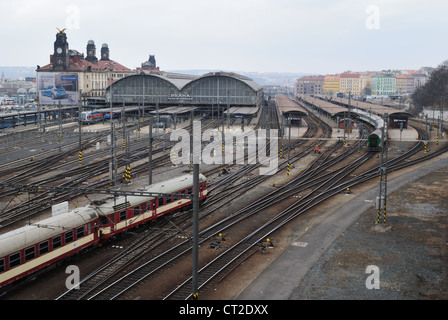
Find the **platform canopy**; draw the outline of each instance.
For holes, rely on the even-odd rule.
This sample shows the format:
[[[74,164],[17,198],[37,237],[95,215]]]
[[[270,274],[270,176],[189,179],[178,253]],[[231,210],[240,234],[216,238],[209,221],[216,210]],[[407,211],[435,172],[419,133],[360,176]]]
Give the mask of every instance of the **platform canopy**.
[[[318,111],[328,115],[333,118],[334,117],[341,117],[339,118],[345,117],[348,112],[348,108],[314,97],[307,95],[298,95],[299,101],[300,101],[304,103],[313,107],[313,108],[318,110]]]
[[[293,115],[291,116],[296,116],[303,117],[308,115],[308,111],[304,108],[297,102],[290,99],[290,98],[283,94],[279,94],[275,96],[275,100],[279,115],[284,115],[287,117]]]
[[[258,107],[231,107],[229,111],[230,113],[230,115],[236,115],[251,116],[257,114],[259,109]],[[223,113],[227,115],[228,111],[227,110]]]
[[[195,110],[198,108],[192,107],[169,107],[165,108],[161,108],[161,109],[157,111],[158,110],[151,111],[150,114],[156,114],[157,112],[160,114],[166,114],[171,115],[187,113],[192,112],[190,111]]]
[[[378,104],[373,103],[354,100],[350,100],[345,98],[332,98],[332,103],[337,103],[343,106],[349,106],[354,107],[382,116],[385,114],[394,115],[400,117],[411,118],[416,117],[407,111],[395,108]]]

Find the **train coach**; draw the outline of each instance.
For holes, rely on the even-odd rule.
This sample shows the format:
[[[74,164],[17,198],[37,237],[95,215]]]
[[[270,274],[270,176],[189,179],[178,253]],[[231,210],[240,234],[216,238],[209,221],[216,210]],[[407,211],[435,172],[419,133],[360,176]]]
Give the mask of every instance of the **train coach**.
[[[359,119],[375,127],[375,130],[369,134],[367,141],[367,146],[369,151],[380,151],[384,144],[384,141],[382,141],[382,135],[383,135],[382,131],[384,126],[384,140],[388,139],[387,138],[387,127],[382,117],[375,115],[373,115],[363,110],[355,109],[355,112],[359,114]]]
[[[192,204],[191,198],[187,196],[192,195],[193,183],[193,175],[183,175],[183,176],[163,182],[157,183],[143,189],[138,189],[141,191],[168,194],[172,197],[158,197],[122,196],[115,199],[111,198],[95,202],[95,208],[100,219],[100,223],[101,241],[105,241],[114,236],[130,228],[132,228],[161,216],[172,212],[190,208]],[[199,201],[205,200],[207,193],[206,177],[200,173],[199,180]]]
[[[382,146],[382,142],[381,140],[382,134],[382,130],[378,129],[373,132],[369,134],[367,141],[367,145],[369,150],[372,151],[376,151],[381,150]]]
[[[93,123],[99,121],[100,121],[106,118],[106,114],[102,112],[96,111],[84,111],[82,112],[81,113],[81,121],[84,123]],[[111,117],[109,116],[111,115],[107,114],[107,118]]]
[[[193,188],[193,175],[184,175],[162,182],[138,190],[148,192],[161,193],[172,197],[126,196],[96,201],[87,206],[75,209],[0,235],[0,289],[14,282],[49,266],[84,249],[94,247],[121,233],[167,214],[192,207],[191,195]],[[204,201],[207,196],[207,178],[200,173],[199,180],[199,200]]]
[[[60,214],[27,226],[11,231],[0,236],[0,287],[5,286],[15,281],[76,253],[83,249],[97,244],[99,241],[98,231],[99,219],[96,211],[89,207],[82,207],[69,212]]]

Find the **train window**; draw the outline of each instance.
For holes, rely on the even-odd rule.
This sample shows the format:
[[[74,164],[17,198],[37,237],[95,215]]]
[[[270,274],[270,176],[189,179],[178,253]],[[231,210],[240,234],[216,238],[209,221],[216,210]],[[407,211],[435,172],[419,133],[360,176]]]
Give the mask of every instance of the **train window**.
[[[107,225],[109,224],[109,220],[107,216],[101,216],[100,219],[100,225],[103,226]]]
[[[39,255],[42,255],[48,252],[49,250],[49,241],[47,241],[49,240],[45,241],[39,244]]]
[[[184,190],[181,190],[180,194],[182,195],[180,196],[184,198],[185,194],[185,189],[183,189]]]
[[[24,250],[25,256],[25,262],[31,260],[35,258],[35,247],[33,246],[31,247],[30,247]]]
[[[69,231],[64,234],[65,244],[72,242],[74,240],[73,237],[73,231]]]
[[[126,219],[126,211],[121,211],[119,214],[119,221],[127,220]]]
[[[164,198],[158,198],[158,207],[159,207],[163,206],[164,202]]]
[[[192,188],[193,187],[189,187],[187,190],[187,194],[190,195],[193,193]]]
[[[79,239],[83,237],[84,237],[84,226],[80,226],[82,227],[78,227],[76,230],[76,238]]]
[[[1,260],[0,258],[0,273],[5,271],[5,261],[3,260],[6,260],[2,258]]]
[[[134,212],[134,216],[136,216],[140,214],[140,207],[139,206],[135,206],[133,209]]]
[[[91,224],[89,224],[91,223],[87,224],[87,235],[90,235],[91,233]]]
[[[18,252],[11,255],[10,254],[9,261],[9,268],[12,268],[16,266],[20,265],[21,261],[20,261],[21,259],[20,252]]]
[[[168,204],[172,202],[172,197],[167,197],[166,200],[166,204]]]
[[[52,246],[53,250],[57,248],[61,247],[62,243],[62,238],[61,236],[57,236],[52,239]]]

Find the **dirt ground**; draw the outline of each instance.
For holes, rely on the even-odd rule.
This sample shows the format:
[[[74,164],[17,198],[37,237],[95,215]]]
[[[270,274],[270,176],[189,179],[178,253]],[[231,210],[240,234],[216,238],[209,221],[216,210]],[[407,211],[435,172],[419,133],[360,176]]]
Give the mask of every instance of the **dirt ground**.
[[[448,168],[427,174],[388,196],[388,209],[386,223],[379,224],[371,223],[378,217],[373,210],[366,212],[336,240],[309,272],[305,279],[300,283],[289,299],[444,299],[448,299],[448,236],[447,232],[448,218],[448,191],[445,187],[448,183]],[[370,264],[378,267],[379,274],[378,289],[366,290],[366,281],[372,271],[366,272],[366,261],[370,261]]]

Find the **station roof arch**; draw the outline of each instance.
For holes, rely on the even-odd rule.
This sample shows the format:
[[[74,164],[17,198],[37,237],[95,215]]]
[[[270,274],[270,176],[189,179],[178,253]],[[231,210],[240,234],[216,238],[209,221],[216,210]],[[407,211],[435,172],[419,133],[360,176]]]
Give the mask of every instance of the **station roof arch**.
[[[106,89],[106,100],[109,101],[111,100],[115,103],[143,103],[154,104],[158,102],[164,101],[169,99],[169,97],[177,95],[179,91],[179,84],[169,78],[154,74],[135,74],[123,78],[116,81]]]
[[[174,73],[161,72],[155,73],[146,73],[142,73],[125,77],[108,86],[106,90],[106,101],[112,99],[114,103],[145,103],[152,104],[156,103],[167,104],[197,105],[206,104],[225,105],[229,104],[233,106],[261,105],[263,97],[263,88],[251,79],[247,77],[233,73],[221,72],[214,72],[199,76]]]
[[[216,104],[245,105],[257,105],[262,97],[262,87],[249,78],[234,73],[220,72],[213,72],[204,75],[188,83],[182,88],[181,93],[192,97],[197,104]]]

